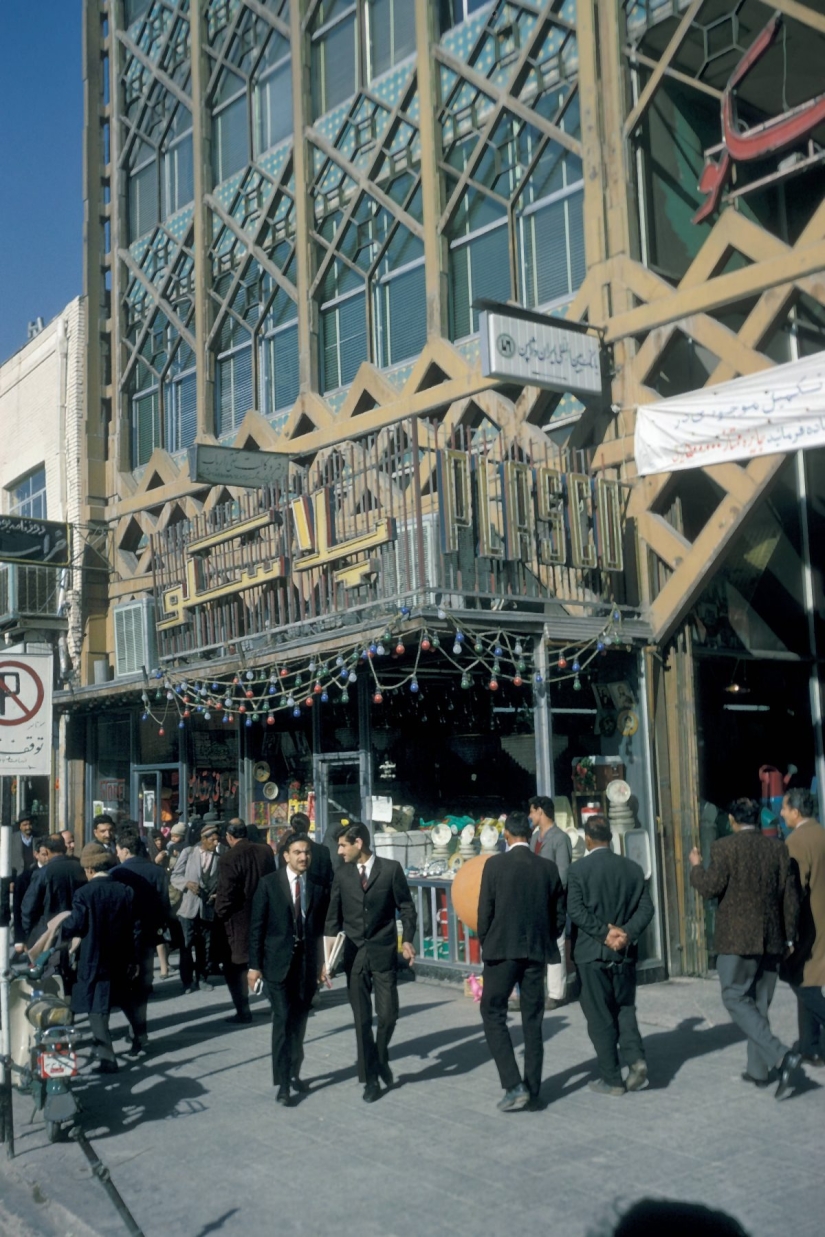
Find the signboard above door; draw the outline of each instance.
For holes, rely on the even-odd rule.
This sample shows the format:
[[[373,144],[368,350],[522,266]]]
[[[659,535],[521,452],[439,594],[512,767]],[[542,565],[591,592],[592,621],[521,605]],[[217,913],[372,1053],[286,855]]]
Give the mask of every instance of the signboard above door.
[[[591,399],[602,395],[601,347],[599,338],[583,329],[579,323],[569,324],[560,319],[544,318],[537,314],[493,310],[487,307],[478,315],[483,375]]]

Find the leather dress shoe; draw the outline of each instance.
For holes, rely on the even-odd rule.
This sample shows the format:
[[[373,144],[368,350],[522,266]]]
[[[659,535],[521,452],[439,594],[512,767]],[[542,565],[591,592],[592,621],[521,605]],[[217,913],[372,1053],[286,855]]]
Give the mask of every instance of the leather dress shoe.
[[[290,1097],[289,1088],[281,1086],[278,1090],[276,1097],[276,1102],[284,1107],[289,1106],[290,1102]]]
[[[775,1094],[775,1098],[780,1099],[791,1089],[793,1076],[801,1067],[802,1059],[800,1054],[790,1050],[784,1056],[779,1066],[779,1077]]]
[[[366,1084],[363,1094],[363,1100],[368,1103],[372,1103],[376,1101],[380,1098],[381,1092],[379,1084],[376,1082]]]
[[[247,1025],[252,1023],[253,1017],[251,1013],[245,1014],[236,1013],[235,1015],[225,1018],[224,1022],[229,1025]]]
[[[625,1083],[626,1090],[631,1092],[640,1091],[647,1088],[649,1084],[647,1065],[644,1060],[639,1060],[631,1065]]]
[[[294,1078],[291,1083],[292,1089],[301,1094],[307,1094],[310,1090],[309,1084],[298,1078]]]
[[[761,1089],[768,1087],[772,1081],[770,1077],[764,1079],[756,1078],[746,1071],[741,1074],[741,1079]]]
[[[201,988],[207,991],[213,991],[215,986],[209,979],[201,978],[199,982]]]
[[[148,1037],[134,1037],[130,1046],[127,1050],[127,1055],[131,1057],[135,1057],[147,1054],[149,1049]]]
[[[505,1112],[521,1110],[526,1107],[530,1100],[530,1094],[526,1086],[522,1082],[514,1088],[506,1092],[504,1096],[496,1105],[499,1110]]]
[[[625,1084],[614,1086],[601,1079],[599,1079],[588,1083],[589,1089],[595,1093],[607,1096],[620,1097],[626,1093],[626,1089]]]
[[[378,1070],[381,1081],[385,1084],[386,1087],[392,1087],[394,1083],[394,1077],[389,1065],[379,1065]]]
[[[116,1061],[105,1060],[101,1060],[92,1068],[92,1072],[99,1074],[114,1074],[120,1071]]]

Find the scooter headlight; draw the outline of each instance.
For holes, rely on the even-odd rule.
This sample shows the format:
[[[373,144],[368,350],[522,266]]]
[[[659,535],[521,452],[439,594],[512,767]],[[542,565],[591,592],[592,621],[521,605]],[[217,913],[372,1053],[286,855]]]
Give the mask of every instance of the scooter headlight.
[[[42,1030],[55,1027],[70,1025],[73,1020],[72,1012],[70,1006],[60,997],[49,995],[43,995],[34,999],[29,1005],[26,1011],[26,1017],[35,1028]]]

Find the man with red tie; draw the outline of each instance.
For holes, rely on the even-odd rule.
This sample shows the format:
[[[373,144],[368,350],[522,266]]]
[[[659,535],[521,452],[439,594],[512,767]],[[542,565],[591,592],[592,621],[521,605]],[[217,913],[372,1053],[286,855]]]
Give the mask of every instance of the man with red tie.
[[[359,1079],[365,1086],[363,1100],[373,1103],[381,1094],[379,1078],[389,1087],[394,1081],[389,1064],[388,1047],[398,1018],[396,914],[400,915],[402,926],[402,954],[412,966],[415,958],[414,940],[417,917],[404,871],[397,861],[376,856],[371,850],[370,832],[364,824],[352,820],[339,836],[338,852],[343,860],[333,879],[325,930],[326,936],[334,938],[342,929],[346,937],[343,960],[354,1018],[357,1046]],[[372,1027],[372,997],[374,991],[378,1030],[374,1038]]]
[[[299,1078],[304,1056],[303,1045],[310,1005],[323,974],[323,931],[329,896],[324,886],[311,877],[310,842],[306,834],[289,834],[285,841],[278,870],[260,879],[253,901],[250,927],[248,984],[251,990],[261,978],[272,1008],[272,1050],[273,1084],[278,1087],[276,1101],[283,1106],[290,1105],[290,1088],[301,1094],[310,1088]]]

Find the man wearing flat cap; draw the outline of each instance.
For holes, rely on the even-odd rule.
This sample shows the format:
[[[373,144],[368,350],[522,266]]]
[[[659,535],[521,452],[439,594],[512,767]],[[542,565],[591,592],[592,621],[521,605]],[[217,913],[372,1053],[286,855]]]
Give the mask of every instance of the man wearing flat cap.
[[[218,824],[205,823],[201,829],[199,844],[185,848],[180,852],[171,877],[171,884],[183,894],[177,912],[183,935],[183,944],[180,951],[180,974],[185,994],[201,987],[210,990],[214,987],[210,979],[212,960],[212,932],[215,915],[214,908],[218,883],[218,857],[216,853],[220,839]]]
[[[109,1029],[111,1007],[128,1002],[128,984],[138,959],[140,930],[134,911],[133,890],[110,879],[110,874],[118,859],[97,842],[85,845],[79,859],[88,881],[75,892],[69,917],[60,926],[63,941],[77,937],[81,940],[76,981],[72,990],[71,1005],[74,1014],[87,1013],[98,1060],[95,1073],[114,1074],[118,1069]]]

